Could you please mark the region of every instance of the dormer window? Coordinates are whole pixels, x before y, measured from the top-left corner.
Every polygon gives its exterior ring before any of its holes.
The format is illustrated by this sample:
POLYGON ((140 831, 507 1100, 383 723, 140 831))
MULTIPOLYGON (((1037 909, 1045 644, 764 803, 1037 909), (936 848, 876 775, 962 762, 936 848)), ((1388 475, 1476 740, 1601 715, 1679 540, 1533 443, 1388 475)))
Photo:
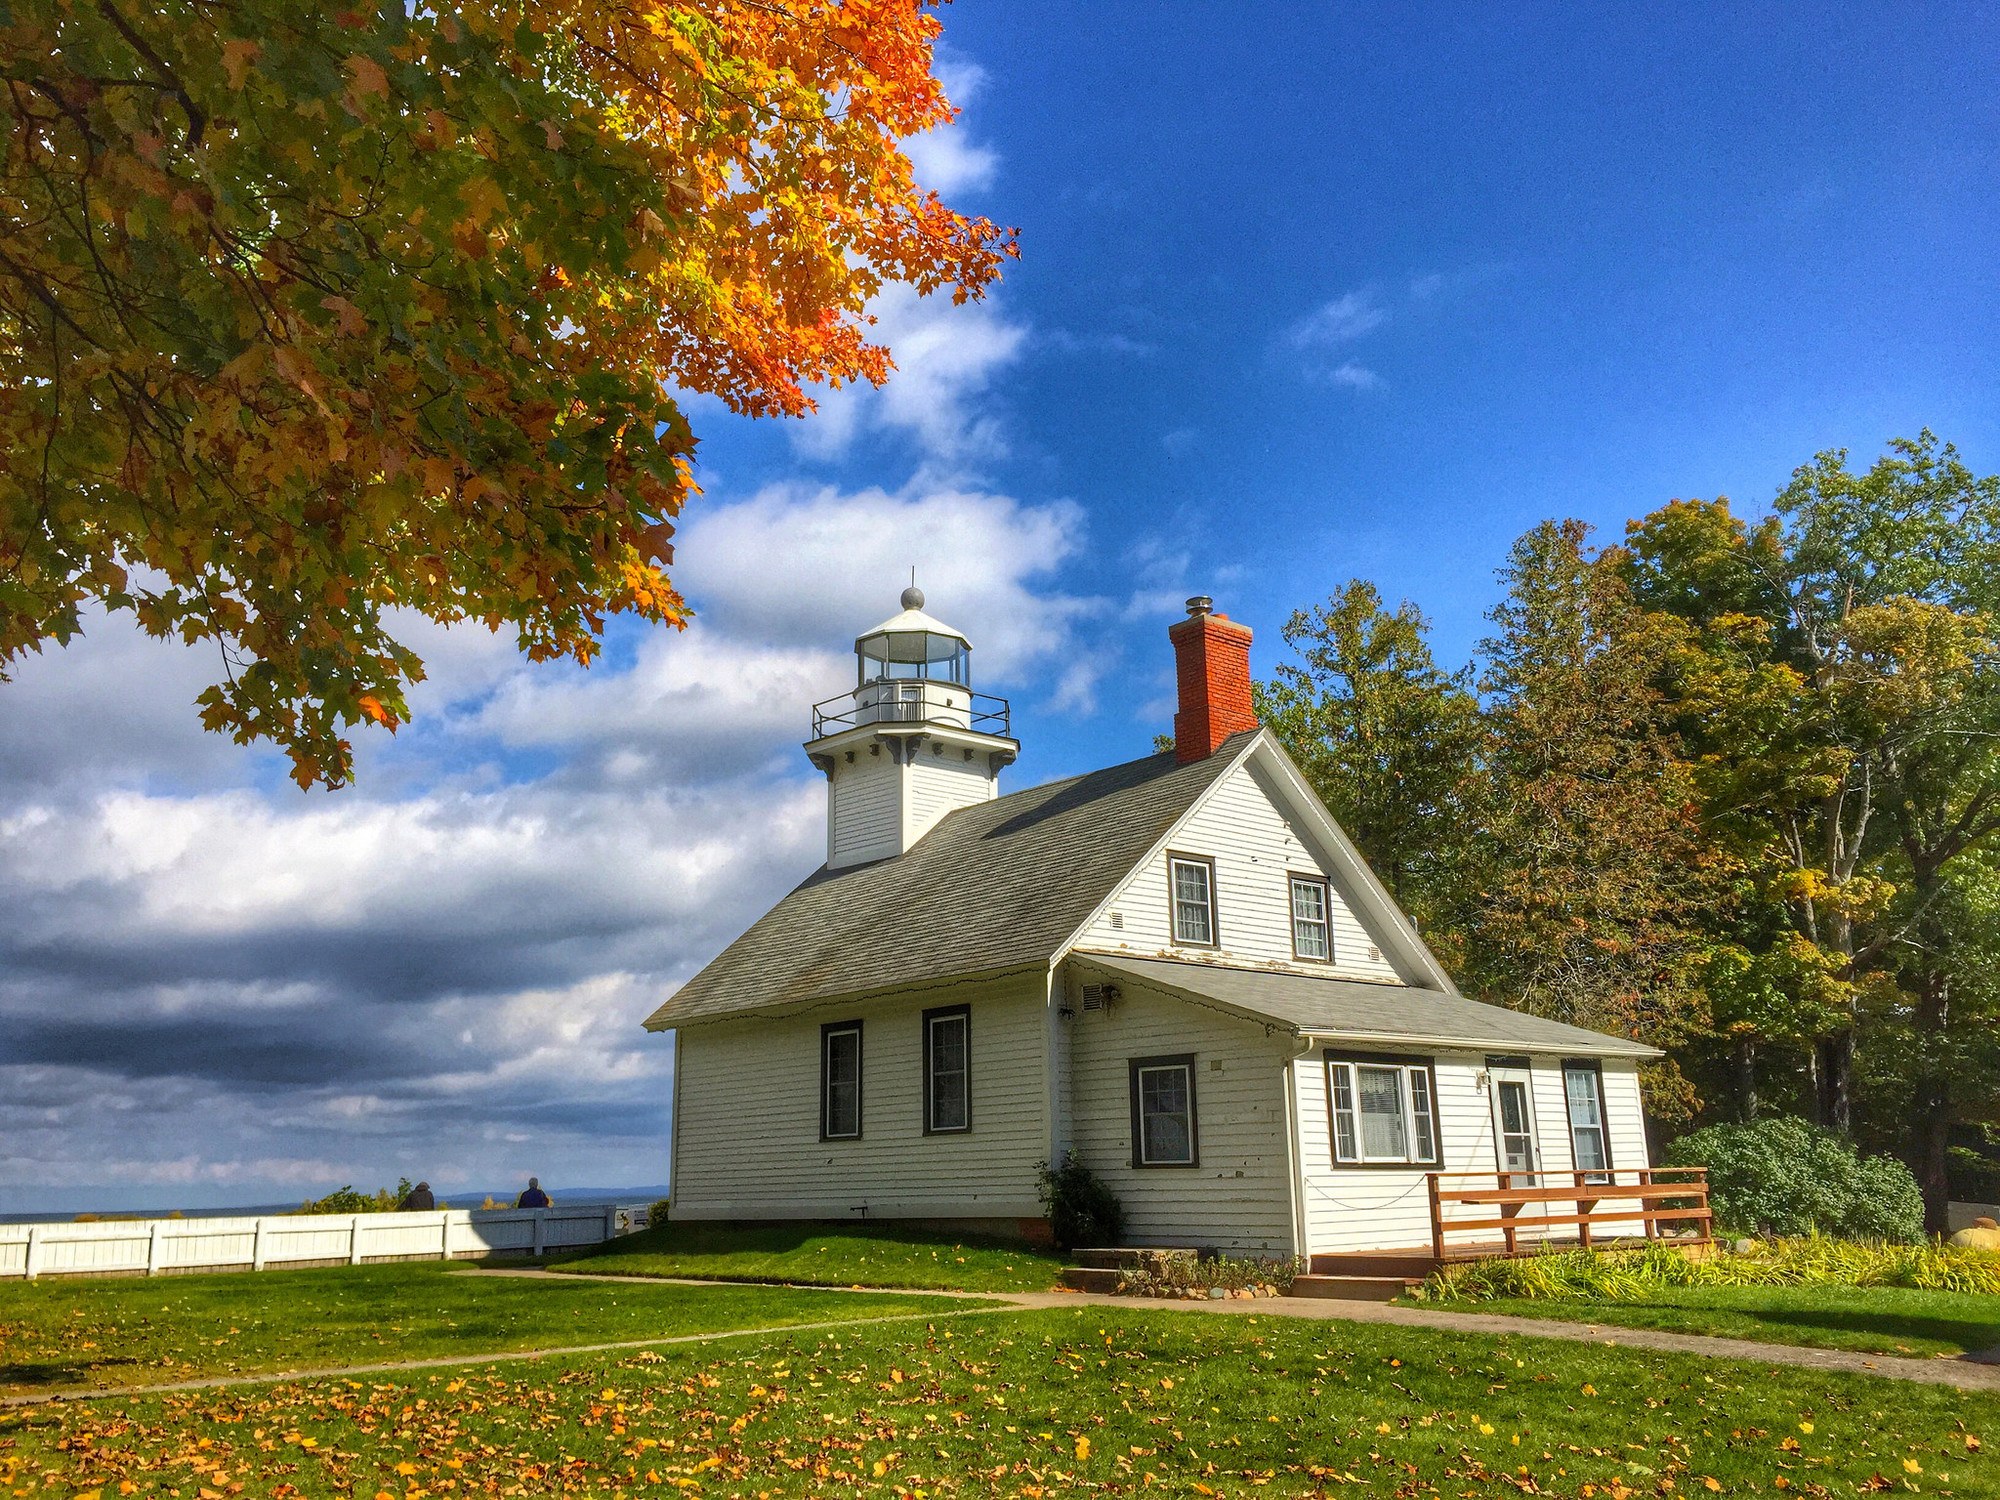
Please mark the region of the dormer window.
POLYGON ((1213 947, 1218 945, 1215 909, 1213 860, 1204 857, 1169 855, 1172 933, 1174 944, 1213 947))

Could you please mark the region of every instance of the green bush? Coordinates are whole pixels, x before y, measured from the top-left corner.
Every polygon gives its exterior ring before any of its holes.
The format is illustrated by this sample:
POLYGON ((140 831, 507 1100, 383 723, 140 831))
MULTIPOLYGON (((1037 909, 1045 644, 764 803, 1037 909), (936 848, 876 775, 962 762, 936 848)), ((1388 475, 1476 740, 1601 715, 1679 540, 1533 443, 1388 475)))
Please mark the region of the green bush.
POLYGON ((1502 1298, 1588 1302, 1644 1301, 1661 1289, 1701 1286, 1880 1286, 1963 1293, 2000 1294, 2000 1253, 1928 1242, 1903 1244, 1809 1236, 1760 1242, 1747 1254, 1718 1254, 1695 1258, 1661 1244, 1635 1252, 1566 1251, 1511 1260, 1493 1260, 1448 1267, 1435 1274, 1418 1295, 1423 1299, 1458 1302, 1502 1298))
MULTIPOLYGON (((307 1199, 292 1213, 299 1215, 348 1214, 396 1211, 397 1206, 413 1187, 406 1176, 400 1180, 396 1189, 380 1188, 372 1195, 360 1192, 350 1184, 317 1200, 307 1199)), ((439 1209, 448 1206, 439 1201, 439 1209)))
POLYGON ((1731 1230, 1781 1236, 1827 1235, 1847 1238, 1905 1242, 1923 1238, 1923 1202, 1916 1180, 1903 1163, 1886 1156, 1864 1157, 1844 1138, 1792 1117, 1775 1117, 1744 1124, 1716 1124, 1678 1139, 1666 1151, 1662 1165, 1706 1165, 1715 1221, 1731 1230))
POLYGON ((1122 1204, 1111 1189, 1071 1152, 1057 1168, 1046 1162, 1039 1163, 1040 1193, 1057 1245, 1067 1250, 1081 1246, 1116 1246, 1123 1237, 1125 1218, 1122 1204))

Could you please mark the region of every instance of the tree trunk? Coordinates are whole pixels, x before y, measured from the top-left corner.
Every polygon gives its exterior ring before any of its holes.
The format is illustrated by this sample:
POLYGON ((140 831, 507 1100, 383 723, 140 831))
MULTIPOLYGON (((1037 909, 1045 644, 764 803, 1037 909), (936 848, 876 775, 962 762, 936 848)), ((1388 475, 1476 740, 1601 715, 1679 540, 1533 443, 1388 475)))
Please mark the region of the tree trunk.
POLYGON ((1950 1196, 1947 1168, 1947 1152, 1952 1116, 1950 1082, 1945 1061, 1947 1033, 1950 1021, 1951 975, 1934 969, 1922 975, 1916 1019, 1923 1060, 1917 1104, 1917 1174, 1924 1201, 1925 1229, 1932 1234, 1947 1234, 1950 1196))
POLYGON ((1754 1036, 1744 1035, 1736 1038, 1733 1047, 1733 1070, 1738 1120, 1743 1123, 1753 1122, 1758 1116, 1758 1102, 1756 1080, 1756 1044, 1754 1036))
POLYGON ((1819 1039, 1815 1045, 1815 1070, 1818 1124, 1843 1136, 1852 1132, 1852 1085, 1856 1038, 1851 1027, 1831 1036, 1819 1039))

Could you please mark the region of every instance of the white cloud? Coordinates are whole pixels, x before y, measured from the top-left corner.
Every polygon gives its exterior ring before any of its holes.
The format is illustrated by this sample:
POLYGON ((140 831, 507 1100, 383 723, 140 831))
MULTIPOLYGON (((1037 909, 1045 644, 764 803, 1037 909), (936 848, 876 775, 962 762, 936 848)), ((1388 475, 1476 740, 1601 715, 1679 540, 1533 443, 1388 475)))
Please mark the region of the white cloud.
POLYGON ((820 409, 793 429, 794 446, 805 456, 821 459, 840 458, 867 431, 887 431, 906 437, 928 463, 949 469, 1001 455, 1006 450, 999 421, 979 403, 998 374, 1020 356, 1028 329, 1006 317, 993 297, 956 306, 944 295, 922 297, 905 285, 886 287, 870 306, 877 323, 871 336, 890 348, 896 367, 885 387, 875 388, 863 382, 816 393, 820 409))
POLYGON ((989 186, 997 173, 1000 158, 993 149, 970 142, 960 126, 952 125, 937 128, 906 140, 904 146, 919 185, 937 193, 949 202, 959 195, 989 186))
MULTIPOLYGON (((962 117, 956 121, 905 140, 904 148, 911 160, 917 182, 948 200, 959 194, 989 186, 999 167, 998 152, 972 141, 962 117)), ((947 97, 962 113, 984 89, 988 76, 983 68, 941 46, 935 55, 934 69, 947 97)))
POLYGON ((1088 607, 1083 601, 1049 592, 1048 579, 1083 546, 1084 513, 1070 501, 1033 505, 990 492, 949 486, 843 493, 827 487, 790 484, 769 487, 747 500, 695 516, 684 531, 683 574, 692 598, 721 624, 766 642, 796 645, 842 643, 893 613, 913 565, 932 611, 964 631, 974 641, 974 670, 1003 681, 1065 644, 1072 624, 1088 607))
POLYGON ((1326 378, 1333 383, 1357 390, 1371 390, 1380 386, 1382 379, 1372 370, 1349 359, 1327 373, 1326 378))
POLYGON ((1311 353, 1321 353, 1359 339, 1390 321, 1390 312, 1371 287, 1347 292, 1326 302, 1298 321, 1287 331, 1286 340, 1294 348, 1311 353))

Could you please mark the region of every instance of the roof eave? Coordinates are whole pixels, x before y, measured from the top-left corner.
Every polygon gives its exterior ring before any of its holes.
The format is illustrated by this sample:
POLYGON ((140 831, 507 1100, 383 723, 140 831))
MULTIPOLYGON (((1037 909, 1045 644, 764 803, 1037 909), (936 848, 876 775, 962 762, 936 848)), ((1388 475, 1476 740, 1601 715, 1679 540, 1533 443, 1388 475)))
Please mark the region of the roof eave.
POLYGON ((1511 1038, 1449 1037, 1402 1032, 1386 1033, 1348 1029, 1336 1031, 1313 1028, 1299 1028, 1296 1034, 1316 1042, 1361 1043, 1389 1046, 1420 1046, 1546 1056, 1610 1056, 1649 1060, 1666 1055, 1650 1045, 1606 1036, 1593 1036, 1590 1040, 1567 1044, 1548 1042, 1527 1042, 1511 1038))
POLYGON ((834 994, 787 997, 749 1008, 731 1009, 720 1014, 674 1017, 667 1015, 673 1000, 663 1003, 643 1024, 643 1028, 654 1033, 745 1019, 779 1019, 823 1009, 863 1004, 891 997, 949 989, 968 984, 986 983, 1029 974, 1047 974, 1050 961, 1035 961, 958 973, 917 985, 893 984, 834 994))

